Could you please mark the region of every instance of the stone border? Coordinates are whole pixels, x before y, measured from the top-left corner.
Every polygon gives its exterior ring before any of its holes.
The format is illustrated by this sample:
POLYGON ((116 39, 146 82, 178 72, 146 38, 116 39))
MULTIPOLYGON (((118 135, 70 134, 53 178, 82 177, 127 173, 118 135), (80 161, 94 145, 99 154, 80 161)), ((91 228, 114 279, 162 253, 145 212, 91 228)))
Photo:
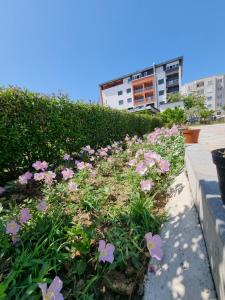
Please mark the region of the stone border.
POLYGON ((206 244, 213 277, 218 297, 221 300, 225 300, 225 207, 221 199, 218 183, 216 168, 212 161, 211 153, 201 145, 196 144, 186 146, 185 162, 191 190, 198 213, 206 244))

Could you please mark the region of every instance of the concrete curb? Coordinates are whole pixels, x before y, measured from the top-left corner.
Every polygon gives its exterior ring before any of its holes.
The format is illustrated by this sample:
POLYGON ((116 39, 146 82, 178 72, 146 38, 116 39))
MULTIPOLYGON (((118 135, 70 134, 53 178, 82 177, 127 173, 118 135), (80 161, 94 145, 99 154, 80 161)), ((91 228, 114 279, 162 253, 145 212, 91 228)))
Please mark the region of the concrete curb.
POLYGON ((216 169, 212 161, 211 154, 206 148, 198 144, 194 144, 192 145, 187 145, 186 148, 185 162, 191 190, 195 204, 197 209, 205 240, 213 277, 219 300, 225 300, 225 205, 223 205, 220 195, 217 176, 216 169))

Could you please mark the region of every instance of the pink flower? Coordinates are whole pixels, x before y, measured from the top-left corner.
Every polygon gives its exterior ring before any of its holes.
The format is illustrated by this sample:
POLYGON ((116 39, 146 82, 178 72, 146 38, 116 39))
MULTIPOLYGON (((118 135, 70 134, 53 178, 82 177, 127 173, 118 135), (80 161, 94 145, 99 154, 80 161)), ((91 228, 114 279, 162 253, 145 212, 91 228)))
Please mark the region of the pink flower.
POLYGON ((36 162, 32 164, 33 168, 35 168, 37 170, 42 170, 43 171, 47 169, 48 167, 48 163, 45 161, 36 161, 36 162))
POLYGON ((135 171, 139 174, 142 175, 144 175, 147 171, 148 169, 146 165, 142 162, 138 164, 135 171))
POLYGON ((6 232, 7 234, 16 235, 19 231, 21 227, 15 220, 11 220, 13 221, 7 222, 6 227, 6 232))
POLYGON ((20 217, 19 219, 21 224, 25 223, 32 218, 32 214, 31 216, 30 211, 28 208, 25 208, 21 209, 20 213, 20 217))
POLYGON ((145 235, 145 237, 146 241, 148 250, 149 250, 151 256, 157 259, 157 260, 161 260, 163 256, 163 252, 161 248, 163 243, 161 237, 159 235, 155 235, 153 236, 151 232, 150 232, 145 235))
POLYGON ((168 172, 169 172, 170 168, 170 163, 166 160, 161 159, 159 162, 159 165, 160 169, 163 173, 168 172))
POLYGON ((92 164, 88 163, 86 163, 85 166, 87 169, 92 169, 93 168, 92 164))
POLYGON ((28 172, 25 173, 20 176, 19 177, 19 183, 23 185, 27 184, 28 183, 28 179, 29 181, 32 177, 33 176, 32 173, 28 172))
POLYGON ((71 169, 67 168, 61 172, 62 176, 63 176, 63 180, 65 180, 65 181, 73 177, 74 173, 71 169))
POLYGON ((154 184, 152 180, 148 179, 149 180, 143 180, 140 182, 141 188, 142 191, 147 192, 145 191, 149 191, 153 188, 152 187, 154 184))
POLYGON ((133 159, 131 160, 127 163, 129 166, 134 166, 137 162, 137 160, 135 159, 133 159))
POLYGON ((77 162, 77 169, 80 170, 85 169, 85 163, 83 162, 77 162))
POLYGON ((155 160, 152 158, 148 158, 150 159, 145 159, 145 163, 149 168, 155 165, 155 160))
POLYGON ((86 145, 88 146, 83 147, 82 150, 88 152, 90 154, 94 154, 95 153, 95 149, 94 151, 90 146, 91 145, 86 145))
POLYGON ((107 156, 107 152, 105 150, 101 150, 99 153, 100 156, 102 157, 107 156))
POLYGON ((47 202, 44 200, 41 201, 40 200, 36 207, 38 211, 44 212, 47 208, 48 206, 47 202))
POLYGON ((39 283, 38 285, 41 290, 42 294, 43 300, 63 300, 64 298, 62 294, 60 292, 62 288, 63 284, 59 277, 57 276, 56 276, 50 285, 48 289, 47 288, 47 283, 39 283))
POLYGON ((1 195, 5 192, 5 188, 0 186, 0 195, 1 195))
POLYGON ((39 173, 35 173, 34 175, 34 179, 35 181, 39 181, 44 180, 45 176, 45 172, 41 172, 39 173))
POLYGON ((64 153, 63 160, 70 160, 71 158, 71 156, 70 155, 66 153, 65 155, 64 153))
POLYGON ((91 177, 96 177, 97 173, 97 172, 93 170, 92 169, 90 173, 91 177))
POLYGON ((110 263, 112 263, 114 259, 114 254, 113 254, 115 250, 115 246, 113 244, 107 243, 103 240, 100 240, 98 250, 100 255, 99 256, 99 262, 101 262, 101 261, 105 263, 106 261, 110 263))
POLYGON ((68 188, 69 192, 73 192, 78 190, 78 185, 74 182, 70 181, 68 184, 68 188))
POLYGON ((56 175, 55 173, 51 171, 46 171, 48 172, 44 172, 44 180, 45 184, 50 185, 52 185, 54 178, 55 180, 56 175))

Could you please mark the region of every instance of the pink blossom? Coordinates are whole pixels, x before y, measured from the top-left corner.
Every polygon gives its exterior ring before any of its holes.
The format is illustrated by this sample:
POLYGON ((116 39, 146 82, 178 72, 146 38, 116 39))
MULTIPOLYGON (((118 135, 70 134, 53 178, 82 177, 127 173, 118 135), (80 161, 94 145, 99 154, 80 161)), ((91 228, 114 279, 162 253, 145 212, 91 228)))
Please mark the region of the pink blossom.
POLYGON ((113 159, 111 156, 107 158, 107 160, 110 164, 113 160, 113 159))
POLYGON ((19 219, 21 224, 25 223, 32 218, 32 214, 31 216, 30 211, 28 208, 23 208, 22 210, 21 208, 20 215, 19 219))
POLYGON ((65 181, 73 177, 74 173, 71 169, 67 168, 61 172, 62 176, 63 176, 63 180, 65 180, 65 181))
POLYGON ((85 163, 83 162, 77 162, 77 169, 80 170, 85 169, 85 163))
POLYGON ((96 177, 97 173, 97 172, 93 170, 92 169, 90 173, 91 177, 96 177))
POLYGON ((45 176, 45 172, 38 172, 40 173, 35 173, 34 175, 34 179, 35 181, 39 181, 44 180, 45 176))
POLYGON ((64 153, 63 160, 71 160, 71 156, 70 155, 66 153, 65 155, 64 153))
POLYGON ((163 173, 169 172, 170 168, 170 164, 167 160, 162 159, 159 161, 159 165, 160 169, 163 173))
POLYGON ((43 300, 63 300, 64 298, 62 294, 60 292, 62 288, 63 284, 59 277, 57 276, 56 276, 50 285, 48 289, 47 288, 47 283, 39 283, 38 285, 41 290, 42 294, 43 300))
POLYGON ((37 170, 42 170, 43 171, 47 169, 48 167, 48 163, 45 161, 36 161, 36 162, 32 164, 33 168, 35 168, 37 170))
POLYGON ((134 166, 137 162, 137 160, 135 159, 133 159, 131 160, 127 163, 129 166, 134 166))
POLYGON ((78 190, 78 185, 74 182, 70 181, 68 184, 68 188, 69 192, 73 192, 78 190))
POLYGON ((82 150, 87 152, 91 155, 95 153, 95 150, 90 147, 90 145, 88 145, 84 147, 83 146, 82 150))
POLYGON ((148 158, 150 159, 145 159, 145 163, 149 168, 155 165, 155 160, 152 158, 148 158))
POLYGON ((41 201, 40 200, 36 207, 38 211, 44 212, 44 210, 45 212, 48 206, 47 202, 44 200, 41 201))
POLYGON ((44 180, 45 184, 50 185, 52 185, 54 178, 55 180, 56 175, 55 173, 51 171, 46 171, 48 172, 44 172, 44 180))
POLYGON ((107 152, 104 150, 103 150, 99 151, 100 158, 101 157, 107 156, 107 152))
POLYGON ((91 163, 85 163, 85 167, 88 169, 92 169, 93 167, 91 163))
POLYGON ((143 154, 143 151, 144 150, 140 149, 136 152, 135 157, 136 158, 140 157, 139 156, 143 154))
POLYGON ((5 192, 5 188, 0 186, 0 195, 1 195, 5 192))
POLYGON ((32 177, 33 176, 32 173, 28 172, 25 173, 20 176, 19 177, 19 183, 23 185, 27 184, 28 183, 28 179, 29 181, 32 177))
POLYGON ((19 231, 21 227, 15 220, 11 220, 13 221, 7 222, 6 227, 6 232, 7 234, 16 235, 19 231))
POLYGON ((112 263, 114 259, 114 255, 115 247, 113 244, 107 243, 103 240, 100 240, 98 250, 100 255, 99 256, 99 262, 101 262, 101 261, 105 263, 106 261, 110 263, 112 263))
POLYGON ((146 165, 142 162, 140 163, 136 166, 136 170, 135 170, 138 174, 143 175, 147 172, 148 169, 146 165))
POLYGON ((163 243, 161 237, 159 235, 155 235, 153 236, 151 232, 150 232, 145 235, 145 237, 146 241, 148 250, 149 250, 151 256, 157 259, 157 260, 161 260, 163 256, 163 252, 161 248, 163 243))
POLYGON ((148 179, 149 180, 143 180, 140 182, 141 188, 142 191, 147 192, 145 191, 149 191, 153 188, 152 187, 154 184, 152 180, 148 179))

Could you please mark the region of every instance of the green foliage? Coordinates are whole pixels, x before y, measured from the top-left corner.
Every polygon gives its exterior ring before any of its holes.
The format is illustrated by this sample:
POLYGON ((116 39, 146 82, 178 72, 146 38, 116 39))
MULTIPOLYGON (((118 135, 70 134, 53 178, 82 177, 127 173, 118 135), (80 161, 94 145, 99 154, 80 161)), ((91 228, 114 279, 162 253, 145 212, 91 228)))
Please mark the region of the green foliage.
POLYGON ((173 124, 181 124, 185 122, 185 116, 184 109, 183 109, 176 107, 173 109, 167 108, 166 110, 160 113, 160 116, 163 122, 169 126, 171 126, 173 124))
POLYGON ((184 96, 183 98, 184 102, 184 106, 186 110, 191 109, 189 108, 195 107, 199 109, 204 109, 205 107, 205 97, 193 94, 193 95, 184 96))
POLYGON ((50 163, 56 163, 64 152, 71 153, 81 150, 79 149, 88 144, 96 148, 124 138, 126 134, 133 135, 141 135, 154 129, 161 126, 161 120, 156 117, 152 117, 144 115, 139 115, 112 109, 92 104, 75 103, 68 100, 67 96, 54 96, 50 97, 15 88, 0 89, 0 141, 1 145, 0 150, 0 179, 14 177, 21 173, 25 169, 30 168, 32 163, 39 159, 45 160, 50 163))

